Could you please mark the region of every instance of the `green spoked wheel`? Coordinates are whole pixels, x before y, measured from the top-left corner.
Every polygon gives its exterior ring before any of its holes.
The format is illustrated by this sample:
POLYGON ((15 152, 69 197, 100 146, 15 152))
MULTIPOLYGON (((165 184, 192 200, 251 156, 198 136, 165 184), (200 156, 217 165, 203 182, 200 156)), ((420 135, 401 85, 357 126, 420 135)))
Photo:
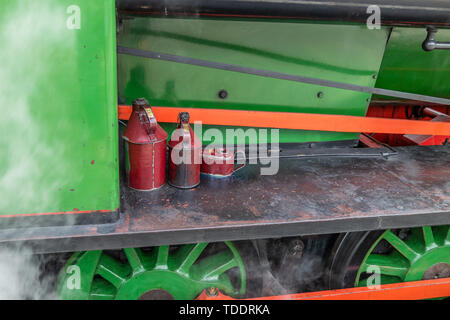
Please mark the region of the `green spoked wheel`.
POLYGON ((333 260, 330 270, 330 288, 338 288, 360 286, 367 286, 372 275, 377 275, 381 284, 385 284, 439 278, 450 277, 450 226, 438 226, 434 227, 426 226, 408 229, 350 233, 341 236, 335 247, 333 260))
POLYGON ((448 277, 450 277, 450 239, 449 226, 441 227, 433 227, 428 226, 424 227, 411 229, 402 239, 391 230, 385 231, 373 245, 367 254, 360 267, 355 282, 356 286, 367 286, 367 278, 365 274, 373 273, 378 270, 381 278, 381 284, 412 281, 448 277), (388 253, 382 254, 373 252, 376 247, 381 241, 385 241, 392 249, 388 253))
POLYGON ((243 296, 246 291, 246 269, 243 261, 235 245, 230 242, 217 244, 201 243, 197 244, 177 246, 163 246, 150 248, 132 249, 126 249, 114 251, 91 251, 75 253, 68 261, 61 275, 58 285, 58 291, 61 299, 113 299, 126 300, 149 299, 174 299, 179 300, 194 299, 205 289, 214 287, 231 296, 243 296))

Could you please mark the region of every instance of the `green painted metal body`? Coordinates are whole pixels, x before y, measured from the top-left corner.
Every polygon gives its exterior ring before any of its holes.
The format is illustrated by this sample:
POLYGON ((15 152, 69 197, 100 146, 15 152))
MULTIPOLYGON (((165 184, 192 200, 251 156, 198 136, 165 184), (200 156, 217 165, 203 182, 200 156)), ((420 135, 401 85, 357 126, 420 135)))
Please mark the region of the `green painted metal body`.
MULTIPOLYGON (((206 19, 178 19, 146 17, 123 21, 119 35, 119 45, 269 70, 369 86, 374 86, 383 55, 389 29, 369 30, 364 26, 282 22, 278 21, 250 21, 206 19)), ((118 67, 119 101, 128 104, 137 97, 146 97, 153 106, 191 107, 334 114, 365 115, 370 98, 368 94, 310 85, 179 64, 120 55, 118 67), (218 92, 225 89, 228 93, 227 99, 219 99, 218 92)), ((280 142, 300 142, 346 140, 356 139, 359 135, 352 133, 340 133, 282 130, 280 134, 280 142)), ((166 124, 164 128, 170 132, 174 127, 166 124)))
MULTIPOLYGON (((119 207, 118 179, 116 53, 115 0, 96 1, 88 0, 19 0, 21 1, 0 1, 0 41, 2 48, 0 52, 0 110, 2 117, 0 140, 0 216, 29 215, 48 213, 76 212, 101 210, 112 211, 119 207)), ((8 224, 5 219, 0 224, 8 224)))
MULTIPOLYGON (((429 52, 425 52, 422 48, 422 42, 425 40, 427 33, 425 28, 402 28, 393 28, 385 53, 376 85, 376 87, 441 97, 450 97, 450 87, 449 83, 450 73, 450 52, 447 50, 436 50, 429 52)), ((450 42, 450 29, 439 29, 436 37, 438 41, 450 42)), ((388 97, 378 97, 376 98, 389 99, 393 99, 388 97)))
POLYGON ((168 246, 155 247, 150 250, 138 249, 124 249, 123 253, 125 257, 122 261, 117 257, 112 256, 106 252, 94 251, 75 253, 68 261, 61 274, 58 285, 59 296, 63 299, 84 299, 101 300, 105 299, 128 300, 137 300, 149 291, 162 290, 169 292, 172 297, 177 300, 195 299, 202 291, 211 287, 220 289, 230 295, 243 295, 246 291, 246 272, 244 264, 235 246, 230 242, 224 242, 221 249, 207 255, 202 255, 210 244, 204 243, 180 246, 174 250, 168 246), (227 272, 234 268, 238 283, 232 283, 227 272))

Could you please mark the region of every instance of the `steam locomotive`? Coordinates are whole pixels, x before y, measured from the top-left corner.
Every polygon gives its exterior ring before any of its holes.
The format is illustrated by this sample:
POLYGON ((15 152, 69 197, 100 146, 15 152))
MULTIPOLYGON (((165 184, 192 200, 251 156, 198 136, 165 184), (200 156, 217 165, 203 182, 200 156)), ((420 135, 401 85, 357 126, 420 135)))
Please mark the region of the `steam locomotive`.
MULTIPOLYGON (((327 290, 370 286, 374 279, 381 285, 450 278, 450 150, 448 146, 450 91, 448 82, 450 66, 450 3, 438 0, 316 1, 232 0, 191 1, 131 0, 22 0, 0 2, 0 106, 3 118, 0 145, 0 242, 3 248, 25 247, 36 254, 55 257, 58 296, 63 299, 192 299, 224 295, 234 298, 273 296, 327 290), (231 150, 231 173, 225 177, 204 174, 184 189, 165 183, 169 173, 170 150, 164 145, 143 155, 145 159, 130 159, 130 140, 125 132, 131 128, 132 102, 147 100, 140 119, 150 128, 154 120, 170 139, 182 126, 178 115, 189 112, 191 129, 201 122, 201 131, 195 130, 201 149, 231 150), (155 151, 163 163, 158 169, 164 182, 148 192, 130 188, 130 166, 149 159, 155 151), (272 160, 277 162, 275 174, 261 174, 272 160)), ((153 161, 140 173, 153 178, 153 161)), ((177 171, 179 175, 189 174, 190 167, 177 171)))

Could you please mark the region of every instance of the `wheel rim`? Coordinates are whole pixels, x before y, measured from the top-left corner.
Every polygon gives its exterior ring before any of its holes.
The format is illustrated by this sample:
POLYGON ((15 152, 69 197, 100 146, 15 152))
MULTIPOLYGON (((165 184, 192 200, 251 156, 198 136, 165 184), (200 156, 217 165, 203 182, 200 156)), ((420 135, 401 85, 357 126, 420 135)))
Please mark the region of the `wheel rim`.
POLYGON ((213 244, 203 243, 173 247, 164 246, 142 249, 124 249, 115 253, 100 251, 91 251, 75 253, 69 260, 62 272, 58 285, 58 291, 61 299, 111 299, 126 300, 149 299, 172 299, 181 300, 194 299, 205 289, 214 287, 229 295, 235 296, 244 294, 246 290, 246 272, 243 261, 236 248, 232 243, 226 242, 222 244, 213 244), (80 281, 78 288, 73 286, 74 270, 79 270, 80 281))
POLYGON ((392 230, 386 230, 375 242, 367 253, 359 268, 355 281, 355 286, 367 286, 368 276, 379 272, 381 284, 386 284, 400 282, 412 281, 445 277, 450 277, 450 230, 449 226, 445 226, 433 227, 427 226, 412 229, 402 238, 394 233, 392 230), (374 250, 382 241, 390 247, 389 252, 383 254, 374 252, 374 250))

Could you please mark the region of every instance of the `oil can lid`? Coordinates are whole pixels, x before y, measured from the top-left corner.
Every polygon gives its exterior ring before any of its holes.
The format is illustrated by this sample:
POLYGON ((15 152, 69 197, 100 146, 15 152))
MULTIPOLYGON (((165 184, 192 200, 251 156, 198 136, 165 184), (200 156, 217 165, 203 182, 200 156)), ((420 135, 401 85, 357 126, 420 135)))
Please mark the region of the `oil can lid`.
POLYGON ((137 98, 139 99, 135 99, 132 103, 133 111, 135 111, 137 109, 143 108, 147 106, 150 107, 150 105, 148 101, 144 98, 137 98))
POLYGON ((190 116, 188 112, 180 112, 178 118, 178 123, 181 124, 189 124, 190 118, 190 116))

